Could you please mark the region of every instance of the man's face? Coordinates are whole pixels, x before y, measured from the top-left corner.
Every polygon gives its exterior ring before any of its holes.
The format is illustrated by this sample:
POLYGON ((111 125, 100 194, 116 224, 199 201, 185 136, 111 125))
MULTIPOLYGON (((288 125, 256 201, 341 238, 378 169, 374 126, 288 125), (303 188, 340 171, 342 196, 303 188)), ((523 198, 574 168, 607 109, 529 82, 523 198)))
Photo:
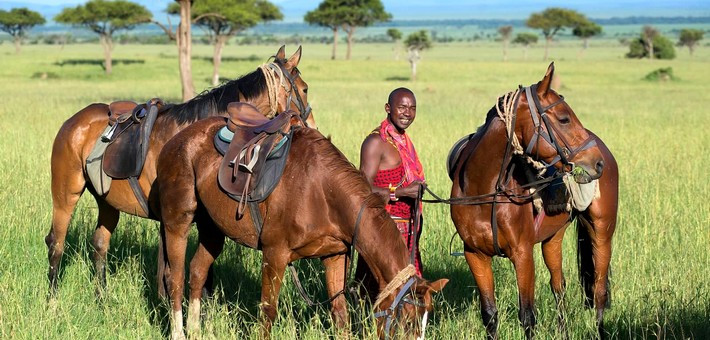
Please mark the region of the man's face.
POLYGON ((385 110, 388 114, 388 117, 399 132, 402 132, 409 127, 416 117, 416 100, 413 95, 407 92, 398 92, 393 96, 392 103, 385 103, 385 110))

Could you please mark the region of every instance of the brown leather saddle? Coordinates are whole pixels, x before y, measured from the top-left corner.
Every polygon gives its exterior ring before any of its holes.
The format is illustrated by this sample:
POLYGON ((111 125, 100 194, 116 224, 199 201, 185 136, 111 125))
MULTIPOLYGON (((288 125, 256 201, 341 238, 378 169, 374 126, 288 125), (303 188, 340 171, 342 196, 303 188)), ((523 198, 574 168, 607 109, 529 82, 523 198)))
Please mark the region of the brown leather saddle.
POLYGON ((250 104, 234 102, 228 105, 228 122, 226 127, 233 135, 231 141, 224 152, 226 142, 219 131, 215 136, 214 142, 217 149, 222 151, 224 156, 218 171, 218 182, 220 187, 232 198, 240 202, 236 218, 242 218, 246 203, 260 202, 266 199, 278 183, 283 172, 291 142, 293 129, 305 126, 296 112, 288 111, 281 113, 272 119, 266 118, 250 104))
POLYGON ((148 213, 147 199, 138 185, 137 179, 142 171, 149 147, 149 138, 158 114, 167 108, 160 99, 154 98, 146 103, 140 105, 131 101, 119 101, 109 104, 109 124, 111 128, 101 137, 103 141, 109 143, 103 155, 103 171, 110 177, 117 179, 128 179, 132 189, 143 209, 148 213))

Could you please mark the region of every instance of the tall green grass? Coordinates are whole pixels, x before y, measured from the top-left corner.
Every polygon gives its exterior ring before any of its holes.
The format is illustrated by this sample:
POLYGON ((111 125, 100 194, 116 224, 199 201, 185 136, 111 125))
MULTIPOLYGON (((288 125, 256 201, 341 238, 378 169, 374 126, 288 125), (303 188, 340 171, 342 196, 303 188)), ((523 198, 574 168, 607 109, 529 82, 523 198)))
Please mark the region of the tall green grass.
MULTIPOLYGON (((158 232, 156 223, 123 214, 111 241, 108 262, 108 293, 104 302, 95 300, 90 240, 96 221, 96 205, 88 193, 82 198, 71 221, 56 304, 47 304, 47 250, 43 240, 50 227, 51 210, 49 160, 53 138, 62 122, 89 103, 128 99, 143 101, 156 96, 174 102, 181 96, 175 46, 116 46, 115 59, 135 61, 115 65, 111 76, 105 76, 97 62, 103 59, 98 45, 28 46, 17 56, 10 45, 0 45, 0 303, 0 338, 159 338, 165 336, 168 324, 165 304, 157 299, 155 277, 158 232), (56 74, 55 80, 31 78, 36 72, 56 74)), ((621 194, 618 225, 614 240, 611 283, 612 307, 605 316, 607 330, 617 338, 710 338, 710 199, 707 173, 710 163, 707 104, 710 100, 710 51, 702 46, 691 59, 683 49, 673 61, 624 60, 626 48, 609 41, 598 42, 580 56, 578 42, 559 43, 551 52, 563 84, 561 91, 582 122, 604 140, 619 161, 621 194), (670 65, 679 81, 660 83, 641 80, 648 72, 670 65)), ((445 172, 445 158, 451 144, 480 125, 498 95, 541 79, 547 67, 540 48, 532 48, 526 62, 519 47, 511 49, 508 62, 502 62, 499 44, 484 43, 440 45, 425 53, 419 67, 419 81, 410 83, 407 61, 395 61, 391 45, 355 45, 353 61, 329 60, 329 45, 306 45, 300 69, 310 87, 309 98, 320 129, 357 165, 361 140, 384 118, 383 105, 390 90, 407 85, 417 94, 418 116, 410 131, 424 164, 429 185, 438 193, 447 195, 451 184, 445 172)), ((441 295, 428 334, 434 338, 484 338, 475 284, 464 260, 448 256, 448 240, 454 229, 446 205, 426 205, 422 245, 426 277, 452 279, 441 295)), ((260 253, 229 242, 216 264, 217 295, 204 306, 202 335, 211 338, 258 338, 257 307, 260 291, 260 253)), ((334 334, 327 308, 309 308, 301 300, 287 275, 273 338, 322 338, 334 334)), ((595 336, 594 312, 583 308, 575 260, 575 233, 571 227, 564 241, 564 270, 568 284, 568 324, 573 339, 587 339, 595 336)), ((507 259, 495 259, 494 264, 501 339, 524 337, 517 320, 517 292, 513 267, 507 259)), ((554 298, 548 287, 549 277, 536 247, 536 303, 539 338, 557 338, 554 298)), ((279 46, 227 46, 221 73, 230 79, 254 70, 259 62, 242 60, 254 55, 265 61, 279 46)), ((322 265, 311 260, 298 264, 308 291, 323 299, 322 265)), ((208 61, 197 57, 193 63, 196 88, 207 88, 212 66, 208 61)), ((373 335, 367 309, 353 308, 353 320, 365 319, 365 338, 373 335)), ((195 46, 195 56, 204 58, 212 53, 208 46, 195 46)), ((191 255, 196 239, 193 232, 190 239, 191 255)))

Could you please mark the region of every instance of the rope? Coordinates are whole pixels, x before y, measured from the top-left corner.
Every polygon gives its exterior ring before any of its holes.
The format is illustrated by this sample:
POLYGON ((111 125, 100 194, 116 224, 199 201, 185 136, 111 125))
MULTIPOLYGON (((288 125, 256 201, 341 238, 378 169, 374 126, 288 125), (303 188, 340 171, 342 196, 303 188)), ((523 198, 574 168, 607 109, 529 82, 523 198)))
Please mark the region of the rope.
POLYGON ((280 86, 286 87, 283 84, 283 73, 280 67, 279 67, 273 63, 268 64, 263 64, 259 66, 263 73, 266 80, 270 111, 265 116, 271 120, 277 113, 278 97, 280 86), (270 70, 275 70, 279 77, 274 73, 270 70), (277 66, 272 68, 272 65, 277 66))
POLYGON ((505 123, 507 132, 513 137, 510 142, 512 145, 514 154, 521 156, 538 171, 538 176, 541 176, 547 167, 541 162, 534 160, 530 155, 526 155, 515 132, 515 128, 513 125, 513 117, 517 114, 514 112, 516 99, 520 94, 520 88, 512 92, 509 92, 499 97, 498 100, 503 105, 496 105, 497 114, 501 120, 505 123))
POLYGON ((408 280, 412 276, 416 275, 416 269, 413 264, 409 264, 409 265, 400 271, 387 285, 379 294, 373 306, 373 309, 378 307, 382 303, 384 299, 390 295, 399 287, 408 280))

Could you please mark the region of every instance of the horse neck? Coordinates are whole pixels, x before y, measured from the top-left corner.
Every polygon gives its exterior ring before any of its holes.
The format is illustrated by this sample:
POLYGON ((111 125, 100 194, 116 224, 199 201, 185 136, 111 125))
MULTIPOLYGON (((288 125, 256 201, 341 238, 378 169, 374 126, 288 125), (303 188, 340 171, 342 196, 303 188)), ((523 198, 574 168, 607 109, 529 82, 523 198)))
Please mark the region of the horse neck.
MULTIPOLYGON (((385 287, 402 269, 409 265, 408 250, 394 222, 382 207, 366 207, 363 212, 354 242, 356 249, 366 262, 371 270, 381 288, 385 287)), ((349 215, 348 221, 355 221, 362 204, 366 204, 361 201, 357 202, 353 201, 348 204, 353 208, 349 215)), ((353 222, 349 222, 354 229, 353 222)))
MULTIPOLYGON (((468 178, 469 188, 473 189, 476 193, 484 193, 493 192, 500 172, 500 167, 504 160, 504 155, 507 141, 506 136, 507 132, 504 123, 497 119, 492 121, 482 135, 480 140, 476 146, 474 151, 468 161, 467 169, 475 169, 478 171, 468 171, 468 178), (488 164, 491 166, 479 166, 482 164, 488 164)), ((466 193, 473 194, 470 190, 466 193)))

